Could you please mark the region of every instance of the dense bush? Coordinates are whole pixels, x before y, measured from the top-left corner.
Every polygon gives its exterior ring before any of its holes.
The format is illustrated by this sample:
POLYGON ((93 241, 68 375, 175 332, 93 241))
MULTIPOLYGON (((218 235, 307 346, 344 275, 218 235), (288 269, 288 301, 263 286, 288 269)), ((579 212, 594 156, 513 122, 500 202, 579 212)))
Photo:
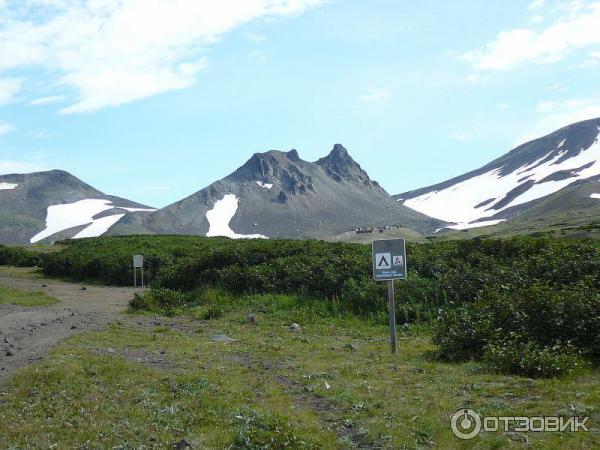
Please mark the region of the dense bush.
MULTIPOLYGON (((484 359, 502 370, 533 374, 568 373, 550 368, 571 364, 579 356, 592 361, 600 361, 600 245, 598 241, 524 237, 509 239, 479 239, 407 245, 409 278, 396 284, 396 299, 398 322, 431 322, 440 317, 436 340, 440 348, 440 355, 448 360, 484 359), (521 352, 501 351, 508 335, 514 337, 521 352), (537 372, 530 367, 542 367, 537 372)), ((292 240, 241 240, 177 236, 128 236, 66 241, 62 251, 44 256, 42 263, 46 273, 81 280, 91 278, 110 284, 132 284, 131 258, 134 253, 145 254, 147 281, 152 284, 153 292, 149 300, 167 305, 172 301, 184 301, 182 297, 169 297, 169 292, 184 293, 209 286, 225 290, 233 294, 291 294, 337 305, 336 310, 384 319, 386 312, 385 284, 371 281, 370 247, 365 245, 292 240)))
POLYGON ((22 247, 8 247, 0 245, 0 265, 7 265, 19 267, 33 267, 42 265, 42 261, 43 255, 40 253, 34 252, 22 247))
POLYGON ((448 360, 485 359, 495 367, 505 372, 524 374, 530 376, 550 376, 568 373, 577 368, 576 362, 582 357, 597 363, 600 359, 600 291, 581 280, 577 285, 550 286, 540 285, 517 288, 511 291, 488 291, 480 301, 455 308, 447 308, 442 313, 434 340, 440 347, 440 356, 448 360))
POLYGON ((570 375, 584 369, 587 364, 573 347, 556 344, 551 347, 547 346, 541 346, 535 342, 524 342, 518 339, 509 339, 491 343, 486 346, 483 360, 494 369, 502 373, 522 375, 535 378, 541 377, 545 378, 570 375))

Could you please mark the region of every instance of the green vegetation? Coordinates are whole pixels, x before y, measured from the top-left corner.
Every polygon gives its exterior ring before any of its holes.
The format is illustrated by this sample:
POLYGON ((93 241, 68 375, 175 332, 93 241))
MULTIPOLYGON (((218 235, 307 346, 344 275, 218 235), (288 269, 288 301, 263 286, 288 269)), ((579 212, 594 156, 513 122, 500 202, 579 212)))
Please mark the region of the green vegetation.
POLYGON ((30 267, 42 265, 42 256, 38 253, 22 247, 9 247, 0 245, 0 265, 7 265, 19 267, 30 267))
POLYGON ((58 300, 41 291, 28 292, 6 287, 0 286, 0 304, 10 304, 24 306, 46 306, 54 304, 58 302, 58 300))
MULTIPOLYGON (((398 324, 422 324, 436 329, 434 341, 439 347, 439 357, 451 361, 484 360, 492 370, 538 377, 568 375, 600 361, 600 245, 598 241, 543 237, 520 237, 502 240, 476 238, 471 240, 408 245, 409 279, 396 285, 398 324)), ((386 322, 385 285, 371 280, 370 249, 365 245, 293 240, 237 240, 176 236, 129 236, 66 241, 64 250, 40 256, 45 274, 80 280, 94 279, 109 284, 129 284, 131 276, 131 256, 137 252, 145 255, 147 279, 152 283, 152 291, 132 302, 132 307, 170 315, 181 313, 197 305, 206 289, 217 288, 235 297, 253 294, 291 295, 301 299, 305 305, 313 303, 330 313, 356 315, 382 324, 386 322)))
POLYGON ((533 379, 488 373, 477 363, 448 364, 431 357, 436 350, 425 327, 415 325, 399 330, 399 355, 390 355, 387 327, 354 315, 329 312, 322 303, 291 295, 265 294, 233 295, 224 291, 209 289, 198 293, 195 304, 182 309, 188 316, 172 319, 148 320, 149 326, 136 324, 147 319, 139 316, 107 330, 76 335, 59 345, 47 359, 22 371, 0 394, 0 448, 169 448, 184 438, 196 448, 219 449, 303 449, 388 448, 495 449, 506 448, 573 449, 593 448, 597 439, 598 419, 589 422, 590 433, 483 433, 471 441, 459 441, 450 431, 450 415, 466 405, 485 415, 534 416, 564 414, 596 414, 600 398, 598 370, 576 376, 566 382, 560 379, 533 379), (211 342, 215 333, 230 336, 235 342, 211 342), (300 331, 290 331, 292 321, 300 324, 300 331), (256 325, 247 320, 248 313, 255 313, 256 325), (189 316, 207 319, 192 321, 189 316))

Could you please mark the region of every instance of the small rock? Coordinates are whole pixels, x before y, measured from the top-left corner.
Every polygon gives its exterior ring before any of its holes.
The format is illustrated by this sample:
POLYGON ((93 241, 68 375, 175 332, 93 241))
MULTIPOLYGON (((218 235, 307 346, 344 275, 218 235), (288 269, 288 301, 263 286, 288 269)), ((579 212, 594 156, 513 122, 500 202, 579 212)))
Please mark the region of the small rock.
POLYGON ((77 329, 77 326, 75 325, 73 325, 69 328, 72 329, 77 329))
POLYGON ((6 349, 5 355, 7 356, 11 356, 9 357, 15 356, 14 350, 10 349, 9 349, 7 351, 6 349))
POLYGON ((297 323, 292 323, 290 327, 290 330, 294 332, 296 332, 300 331, 301 328, 300 327, 297 323))
POLYGON ((41 284, 43 285, 40 287, 45 288, 48 286, 46 284, 41 284))
POLYGON ((7 344, 10 344, 11 342, 10 338, 8 337, 4 337, 3 342, 7 344))
POLYGON ((177 442, 172 445, 172 448, 176 450, 184 450, 191 449, 192 447, 190 443, 187 440, 183 439, 177 442))
POLYGON ((210 340, 213 342, 222 342, 226 343, 235 342, 235 339, 223 334, 218 334, 210 337, 210 340))
POLYGON ((356 346, 352 343, 349 343, 345 345, 344 348, 349 350, 353 352, 358 350, 358 347, 356 346))
POLYGON ((107 350, 106 351, 111 354, 115 353, 115 350, 112 348, 107 348, 107 350))
POLYGON ((82 286, 80 290, 84 291, 88 289, 86 288, 88 287, 82 286))
POLYGON ((257 318, 255 314, 251 313, 249 313, 247 318, 248 322, 254 325, 257 325, 257 318))

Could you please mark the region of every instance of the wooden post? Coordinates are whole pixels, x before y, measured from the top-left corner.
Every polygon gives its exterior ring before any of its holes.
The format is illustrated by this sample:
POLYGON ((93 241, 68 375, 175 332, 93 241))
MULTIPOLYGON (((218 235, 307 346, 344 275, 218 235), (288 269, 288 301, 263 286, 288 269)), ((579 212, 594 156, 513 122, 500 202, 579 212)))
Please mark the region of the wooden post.
POLYGON ((143 289, 144 286, 144 269, 142 265, 141 270, 141 285, 143 289))
POLYGON ((137 287, 137 270, 134 266, 133 271, 134 269, 134 287, 137 287))
POLYGON ((394 296, 394 280, 388 280, 388 308, 390 331, 390 335, 391 351, 393 354, 397 354, 396 327, 395 307, 394 296))

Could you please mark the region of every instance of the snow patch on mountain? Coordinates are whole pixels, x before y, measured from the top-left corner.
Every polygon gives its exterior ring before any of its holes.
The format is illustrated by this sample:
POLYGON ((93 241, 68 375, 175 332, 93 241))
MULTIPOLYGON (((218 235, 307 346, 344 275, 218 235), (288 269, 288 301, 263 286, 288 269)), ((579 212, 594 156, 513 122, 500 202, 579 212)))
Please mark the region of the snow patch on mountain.
POLYGON ((0 190, 14 190, 17 186, 18 188, 18 184, 1 182, 3 183, 0 183, 0 190))
POLYGON ((405 201, 404 205, 435 218, 456 223, 463 226, 484 218, 490 217, 503 210, 544 197, 560 190, 576 181, 600 175, 600 144, 597 137, 594 144, 586 150, 582 150, 575 156, 561 161, 561 158, 568 152, 563 141, 563 150, 551 157, 553 150, 532 163, 523 166, 510 173, 502 175, 500 167, 437 191, 433 191, 405 201), (503 204, 495 207, 512 191, 518 187, 524 190, 522 192, 514 191, 514 198, 505 200, 503 204), (563 179, 547 179, 558 172, 569 175, 563 179))
POLYGON ((154 212, 158 210, 154 208, 133 208, 123 207, 119 207, 119 209, 121 209, 125 210, 129 212, 154 212))
POLYGON ((261 181, 256 181, 257 185, 262 188, 270 190, 272 189, 273 185, 272 183, 265 183, 261 181))
POLYGON ((104 199, 85 199, 73 203, 52 205, 47 208, 46 228, 42 231, 31 238, 30 243, 36 243, 54 234, 67 229, 88 224, 90 225, 77 234, 74 238, 89 237, 95 237, 103 234, 124 215, 119 214, 98 219, 94 219, 93 217, 105 211, 116 208, 112 201, 104 199))
POLYGON ((237 197, 233 194, 227 194, 220 200, 216 201, 213 208, 206 213, 206 217, 209 223, 209 230, 206 235, 208 237, 224 236, 234 239, 246 239, 267 238, 267 237, 259 234, 247 235, 237 234, 231 229, 229 224, 237 212, 239 201, 237 197))
POLYGON ((118 222, 126 214, 116 214, 109 216, 104 217, 95 220, 87 227, 74 236, 73 239, 85 238, 94 237, 100 236, 107 232, 109 228, 118 222))
POLYGON ((505 221, 505 219, 501 219, 499 220, 493 220, 483 221, 468 223, 461 223, 445 227, 444 228, 452 229, 457 230, 464 230, 474 228, 489 226, 495 225, 505 221))
POLYGON ((596 194, 591 194, 590 197, 594 199, 600 199, 600 193, 594 193, 596 194))

